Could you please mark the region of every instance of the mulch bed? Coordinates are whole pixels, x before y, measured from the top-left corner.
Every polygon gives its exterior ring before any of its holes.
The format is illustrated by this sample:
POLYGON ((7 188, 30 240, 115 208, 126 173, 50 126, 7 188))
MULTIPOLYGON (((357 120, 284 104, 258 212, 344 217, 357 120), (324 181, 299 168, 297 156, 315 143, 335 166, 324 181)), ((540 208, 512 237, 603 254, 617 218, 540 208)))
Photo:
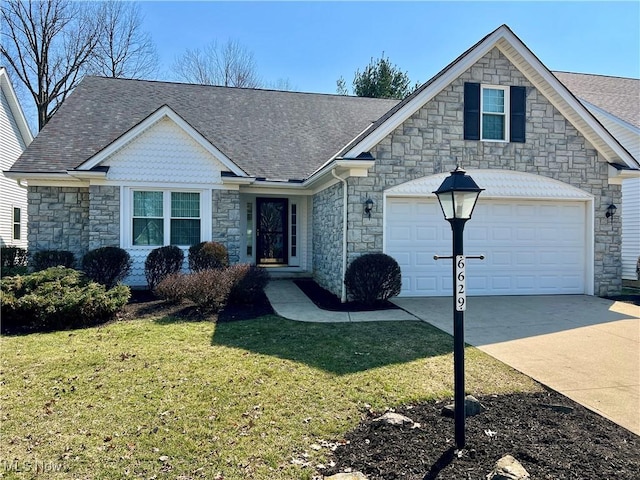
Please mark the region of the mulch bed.
POLYGON ((378 302, 374 305, 370 305, 352 301, 343 303, 340 300, 336 295, 321 287, 313 279, 297 279, 293 281, 312 301, 315 305, 324 310, 343 312, 351 312, 368 311, 392 309, 396 309, 399 307, 388 301, 382 301, 378 302))
POLYGON ((440 415, 442 408, 447 402, 435 402, 399 408, 395 411, 420 424, 418 429, 407 425, 393 426, 372 421, 385 412, 367 412, 361 424, 341 441, 331 458, 335 465, 321 472, 326 476, 350 469, 361 472, 371 480, 403 479, 412 480, 455 479, 484 480, 494 467, 496 461, 507 454, 512 455, 523 465, 533 480, 551 479, 558 480, 602 480, 606 479, 627 480, 638 479, 640 470, 640 437, 594 413, 554 391, 541 393, 478 397, 487 410, 477 416, 466 418, 466 447, 459 452, 454 448, 454 419, 440 415))
POLYGON ((148 290, 132 290, 130 299, 121 315, 121 319, 137 318, 153 316, 158 317, 171 317, 179 319, 193 321, 212 320, 222 323, 250 319, 272 314, 274 311, 264 292, 253 305, 227 305, 219 314, 201 314, 193 304, 187 302, 179 304, 170 304, 158 299, 148 290))

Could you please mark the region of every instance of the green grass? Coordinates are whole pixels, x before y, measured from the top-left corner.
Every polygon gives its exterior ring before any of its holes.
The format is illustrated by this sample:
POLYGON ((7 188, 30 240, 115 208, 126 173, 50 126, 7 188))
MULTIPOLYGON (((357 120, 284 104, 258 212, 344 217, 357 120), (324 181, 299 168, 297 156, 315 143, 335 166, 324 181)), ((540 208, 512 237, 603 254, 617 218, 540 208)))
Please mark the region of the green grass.
MULTIPOLYGON (((422 322, 316 324, 292 322, 273 315, 253 320, 216 325, 209 322, 181 322, 166 318, 112 323, 100 328, 1 338, 0 386, 0 476, 7 478, 33 478, 36 467, 47 470, 45 477, 70 479, 163 478, 285 479, 312 478, 312 469, 293 464, 292 458, 304 459, 314 465, 326 459, 328 451, 309 448, 321 440, 335 441, 354 428, 369 405, 378 410, 398 405, 452 396, 452 338, 422 322)), ((470 346, 466 352, 466 390, 478 394, 538 390, 536 383, 470 346)))

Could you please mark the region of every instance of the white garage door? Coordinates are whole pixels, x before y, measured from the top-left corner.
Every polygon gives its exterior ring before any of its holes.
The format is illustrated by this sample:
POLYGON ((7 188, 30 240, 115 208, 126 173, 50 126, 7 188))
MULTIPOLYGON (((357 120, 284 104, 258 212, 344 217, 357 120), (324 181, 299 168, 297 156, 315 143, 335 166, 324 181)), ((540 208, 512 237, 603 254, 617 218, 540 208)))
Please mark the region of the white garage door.
MULTIPOLYGON (((579 201, 545 201, 481 199, 464 231, 464 250, 466 255, 485 254, 485 260, 468 260, 467 265, 467 288, 470 295, 585 294, 586 236, 585 232, 586 204, 579 201)), ((402 296, 446 296, 452 293, 452 260, 434 260, 433 255, 452 255, 451 226, 445 221, 436 198, 389 198, 387 200, 385 243, 385 252, 395 258, 401 267, 403 280, 402 296)))

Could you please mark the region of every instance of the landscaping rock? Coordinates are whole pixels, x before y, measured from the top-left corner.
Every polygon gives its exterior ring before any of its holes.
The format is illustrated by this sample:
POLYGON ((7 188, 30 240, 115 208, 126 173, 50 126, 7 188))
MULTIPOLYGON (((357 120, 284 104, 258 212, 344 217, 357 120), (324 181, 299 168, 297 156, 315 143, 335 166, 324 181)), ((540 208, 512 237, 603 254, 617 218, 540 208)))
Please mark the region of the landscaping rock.
POLYGON ((324 477, 324 480, 369 480, 366 476, 360 472, 351 472, 347 473, 339 473, 328 477, 324 477))
POLYGON ((401 426, 407 424, 414 425, 415 422, 410 418, 394 412, 388 412, 380 417, 373 419, 374 422, 382 422, 391 425, 401 426))
MULTIPOLYGON (((471 417, 477 415, 485 411, 487 409, 475 397, 471 395, 467 395, 465 398, 465 417, 471 417)), ((450 404, 443 407, 442 412, 443 416, 453 417, 455 408, 454 409, 454 404, 450 404)))
POLYGON ((510 455, 506 455, 497 461, 493 471, 487 475, 487 480, 529 480, 530 476, 523 466, 516 459, 510 455))

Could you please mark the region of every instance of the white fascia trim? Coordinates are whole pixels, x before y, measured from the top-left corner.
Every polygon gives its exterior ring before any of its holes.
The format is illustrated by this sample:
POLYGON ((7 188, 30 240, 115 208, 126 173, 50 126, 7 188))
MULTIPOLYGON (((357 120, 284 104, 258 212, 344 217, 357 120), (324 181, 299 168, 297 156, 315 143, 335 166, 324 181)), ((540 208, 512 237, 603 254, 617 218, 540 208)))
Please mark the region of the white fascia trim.
POLYGON ((27 121, 12 84, 9 79, 6 69, 4 67, 0 67, 0 87, 5 93, 8 103, 21 135, 23 141, 26 147, 33 141, 33 135, 27 121))
POLYGON ((255 178, 249 177, 224 177, 224 175, 221 179, 223 185, 234 186, 238 186, 251 185, 256 181, 255 178))
POLYGON ((164 118, 168 118, 185 131, 195 141, 237 176, 245 177, 246 173, 242 170, 174 111, 169 107, 165 105, 109 145, 78 167, 79 170, 89 170, 97 166, 103 161, 126 145, 152 126, 164 118))
POLYGON ((549 70, 514 34, 505 30, 495 45, 515 66, 521 62, 508 51, 508 47, 512 47, 516 52, 554 91, 558 97, 544 95, 544 89, 540 87, 540 81, 523 69, 519 70, 563 115, 569 121, 583 134, 590 143, 594 144, 594 137, 599 137, 611 151, 606 152, 594 145, 609 161, 615 160, 611 154, 616 156, 632 169, 640 167, 635 160, 603 126, 597 120, 589 111, 549 70), (585 130, 583 126, 575 124, 567 113, 567 106, 575 112, 591 131, 585 130), (508 45, 501 44, 500 40, 508 45), (558 98, 563 101, 558 102, 558 98))
POLYGON ((87 179, 91 180, 96 179, 106 179, 107 175, 107 172, 83 171, 70 170, 66 173, 72 177, 82 179, 87 179))
POLYGON ((320 170, 315 173, 301 184, 305 188, 317 189, 317 185, 320 183, 332 182, 333 178, 332 172, 334 168, 339 168, 339 177, 344 178, 352 176, 362 177, 368 175, 368 170, 375 165, 375 160, 365 160, 341 158, 332 161, 328 163, 320 170))
POLYGON ((619 170, 609 164, 608 169, 608 178, 609 184, 614 185, 622 185, 623 180, 633 178, 640 178, 640 170, 619 170))
POLYGON ((42 182, 50 181, 53 182, 58 182, 75 183, 81 180, 80 179, 74 178, 69 175, 68 172, 54 172, 48 173, 30 172, 8 171, 4 171, 3 173, 5 177, 19 181, 21 180, 25 180, 32 184, 32 182, 41 182, 38 184, 43 184, 42 182))

